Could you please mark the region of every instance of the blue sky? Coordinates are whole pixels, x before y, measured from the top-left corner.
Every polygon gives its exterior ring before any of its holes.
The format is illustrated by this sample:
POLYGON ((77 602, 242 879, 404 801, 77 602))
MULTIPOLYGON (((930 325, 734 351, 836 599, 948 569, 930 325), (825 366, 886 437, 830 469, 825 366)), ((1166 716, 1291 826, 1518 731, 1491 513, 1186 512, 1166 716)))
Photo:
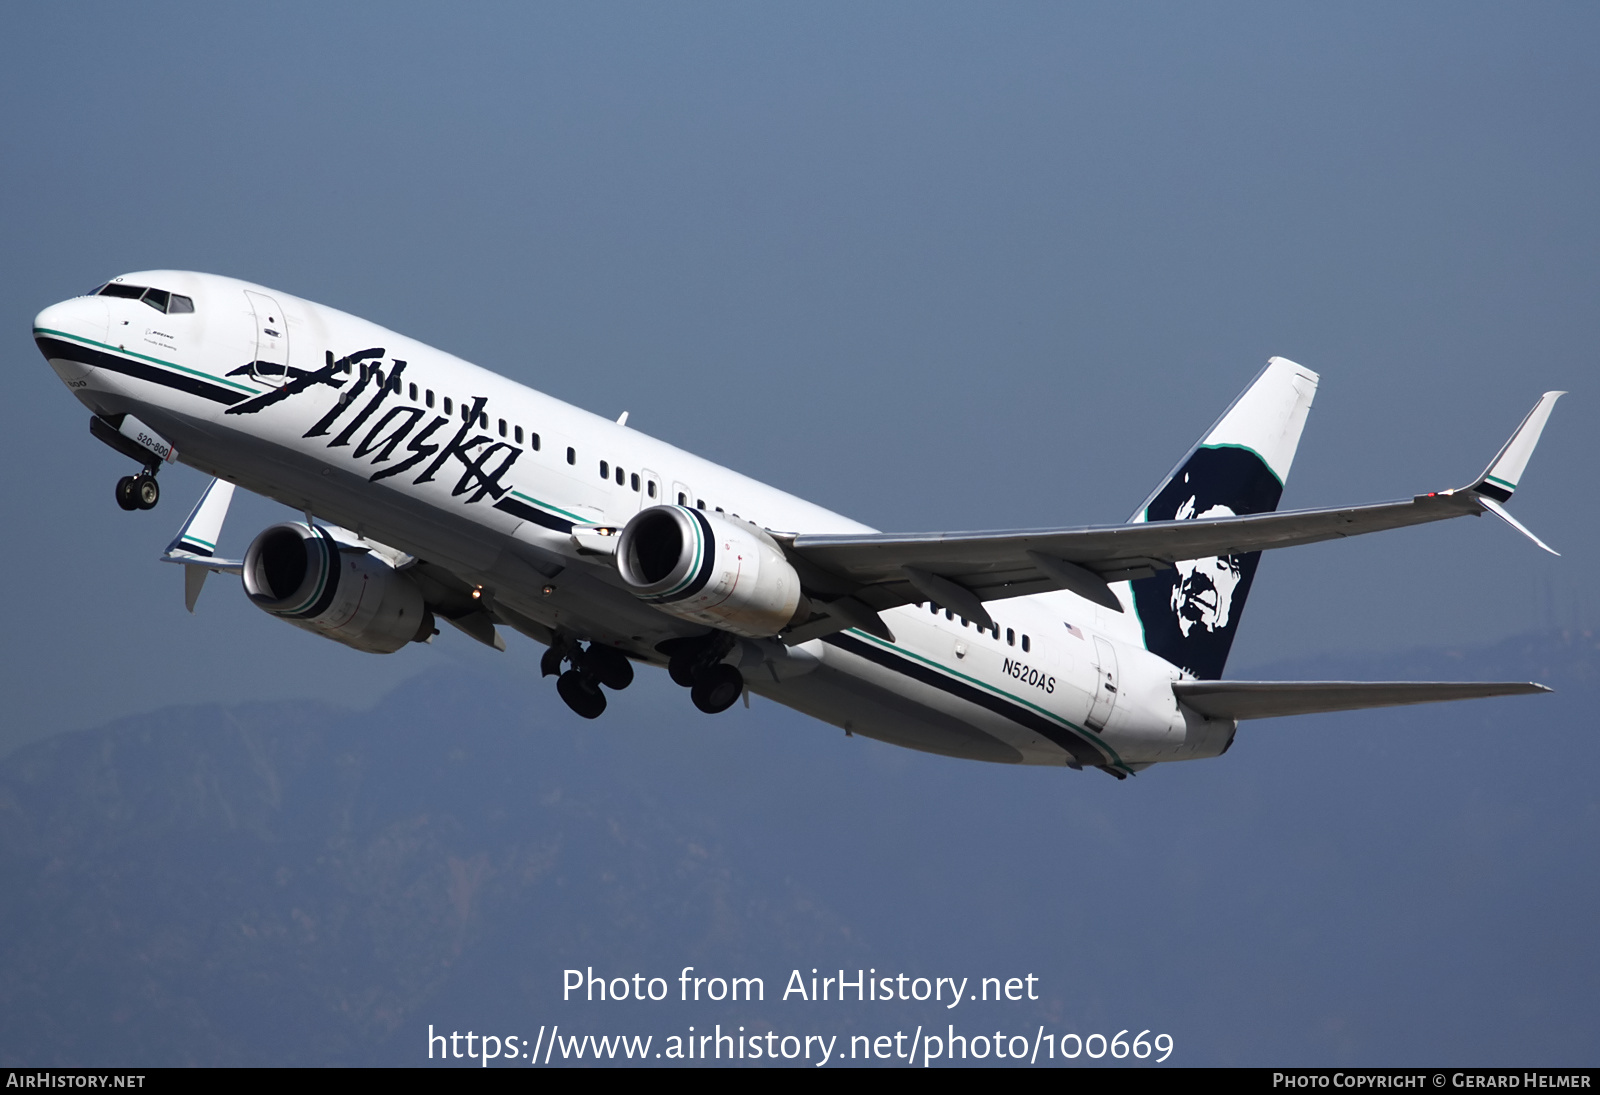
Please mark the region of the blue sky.
MULTIPOLYGON (((494 657, 453 638, 384 659, 351 653, 270 621, 219 580, 187 618, 176 571, 154 561, 203 481, 177 468, 155 513, 123 514, 110 493, 126 462, 87 436, 86 416, 31 347, 28 324, 37 309, 128 269, 173 266, 237 275, 355 312, 677 443, 888 530, 987 528, 1120 521, 1272 353, 1318 369, 1324 378, 1284 505, 1387 499, 1467 482, 1544 389, 1568 388, 1514 507, 1564 558, 1551 560, 1495 522, 1463 522, 1271 555, 1262 565, 1231 669, 1291 654, 1492 639, 1552 621, 1592 620, 1600 595, 1592 489, 1597 265, 1597 12, 1587 5, 549 5, 224 7, 86 4, 15 9, 0 53, 3 323, 11 362, 0 425, 18 455, 3 491, 13 531, 0 548, 13 583, 0 680, 13 712, 0 744, 177 701, 313 696, 364 704, 427 664, 494 657)), ((224 546, 239 550, 275 510, 261 501, 237 505, 224 546)), ((505 656, 532 668, 536 651, 524 643, 505 656)))

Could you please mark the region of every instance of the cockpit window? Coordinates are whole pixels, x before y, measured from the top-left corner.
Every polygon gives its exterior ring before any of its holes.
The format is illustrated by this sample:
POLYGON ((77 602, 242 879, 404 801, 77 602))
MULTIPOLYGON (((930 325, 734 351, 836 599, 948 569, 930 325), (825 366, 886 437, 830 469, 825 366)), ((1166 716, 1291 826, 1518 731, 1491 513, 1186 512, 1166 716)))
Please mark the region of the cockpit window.
POLYGON ((158 289, 112 282, 102 287, 94 294, 129 299, 138 299, 160 312, 168 314, 193 313, 195 308, 190 297, 158 289))

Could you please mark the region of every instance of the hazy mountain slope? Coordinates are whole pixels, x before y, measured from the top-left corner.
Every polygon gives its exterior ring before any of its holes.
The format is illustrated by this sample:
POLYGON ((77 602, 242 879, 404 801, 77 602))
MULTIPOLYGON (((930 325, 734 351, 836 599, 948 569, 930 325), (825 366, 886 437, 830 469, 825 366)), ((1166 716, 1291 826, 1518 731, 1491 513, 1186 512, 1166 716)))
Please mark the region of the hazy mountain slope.
POLYGON ((1544 679, 1556 696, 1247 724, 1226 758, 1157 769, 1120 784, 1099 774, 966 764, 878 746, 764 703, 708 719, 650 673, 597 724, 579 723, 517 659, 487 678, 431 671, 364 713, 298 703, 170 710, 40 742, 0 762, 0 1056, 7 1063, 420 1062, 427 1025, 533 1032, 541 1022, 660 1033, 715 1021, 863 1033, 915 1022, 1172 1032, 1186 1063, 1594 1062, 1600 961, 1592 942, 1600 804, 1590 776, 1599 653, 1591 636, 1539 635, 1481 649, 1314 660, 1263 675, 1544 679), (1042 1000, 1001 1010, 777 1004, 788 971, 811 966, 961 976, 1039 974, 1042 1000), (674 976, 681 967, 766 978, 770 1002, 755 1008, 560 1004, 562 968, 674 976))

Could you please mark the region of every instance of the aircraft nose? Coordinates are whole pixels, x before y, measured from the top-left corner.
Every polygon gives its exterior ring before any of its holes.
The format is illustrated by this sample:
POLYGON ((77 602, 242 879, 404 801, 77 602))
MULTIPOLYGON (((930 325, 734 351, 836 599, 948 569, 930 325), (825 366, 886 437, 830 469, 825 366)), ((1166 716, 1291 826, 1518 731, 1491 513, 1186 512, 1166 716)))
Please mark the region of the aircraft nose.
POLYGON ((54 304, 42 310, 34 320, 35 339, 63 335, 100 342, 105 342, 108 323, 109 311, 106 301, 98 297, 78 297, 54 304))
POLYGON ((97 297, 73 298, 47 307, 36 316, 34 323, 34 336, 36 344, 47 361, 63 382, 76 391, 83 389, 92 371, 92 356, 86 353, 85 342, 101 346, 106 341, 110 310, 105 300, 97 297))

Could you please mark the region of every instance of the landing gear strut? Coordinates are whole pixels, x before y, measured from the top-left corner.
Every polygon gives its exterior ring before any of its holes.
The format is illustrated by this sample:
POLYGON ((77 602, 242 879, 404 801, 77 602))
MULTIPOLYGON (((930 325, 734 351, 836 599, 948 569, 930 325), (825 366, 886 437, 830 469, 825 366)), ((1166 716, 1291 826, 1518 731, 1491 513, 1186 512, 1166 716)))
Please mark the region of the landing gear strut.
POLYGON ((744 691, 743 676, 736 667, 721 662, 733 647, 734 638, 724 632, 701 637, 670 640, 658 645, 657 650, 669 656, 668 672, 674 682, 690 689, 692 703, 701 711, 710 714, 720 713, 733 705, 744 691))
POLYGON ((160 497, 160 489, 153 471, 147 470, 136 475, 123 477, 117 482, 115 494, 118 505, 123 509, 129 511, 137 509, 148 510, 154 508, 160 497))
POLYGON ((559 641, 547 650, 540 660, 542 676, 558 675, 557 690, 564 702, 581 717, 594 719, 604 712, 608 702, 600 686, 619 691, 631 684, 634 678, 634 669, 626 655, 616 648, 592 642, 586 648, 576 642, 559 641), (570 662, 572 667, 564 672, 561 667, 564 662, 570 662))

